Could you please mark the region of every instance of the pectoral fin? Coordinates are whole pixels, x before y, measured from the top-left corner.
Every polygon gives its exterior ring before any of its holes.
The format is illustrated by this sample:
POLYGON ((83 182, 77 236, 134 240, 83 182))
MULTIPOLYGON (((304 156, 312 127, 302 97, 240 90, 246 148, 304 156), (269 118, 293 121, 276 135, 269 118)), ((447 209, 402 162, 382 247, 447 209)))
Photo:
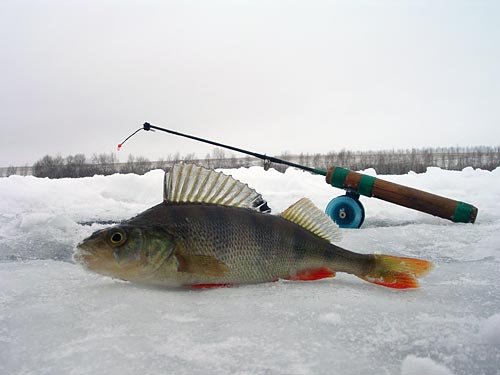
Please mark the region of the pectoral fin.
POLYGON ((178 265, 178 271, 202 275, 213 276, 224 276, 229 270, 227 265, 216 258, 212 256, 206 255, 195 255, 178 253, 174 255, 177 257, 178 265))

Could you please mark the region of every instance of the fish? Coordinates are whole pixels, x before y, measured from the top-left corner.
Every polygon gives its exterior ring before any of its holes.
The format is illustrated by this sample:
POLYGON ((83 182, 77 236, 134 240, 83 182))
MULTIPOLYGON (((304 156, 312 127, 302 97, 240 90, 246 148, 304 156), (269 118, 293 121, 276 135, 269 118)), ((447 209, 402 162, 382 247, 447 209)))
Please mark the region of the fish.
POLYGON ((307 198, 301 199, 276 216, 261 195, 247 185, 229 175, 192 164, 176 164, 165 173, 163 201, 132 218, 121 223, 95 232, 77 245, 73 257, 74 261, 90 271, 117 279, 143 284, 200 289, 272 282, 280 280, 311 281, 334 277, 337 272, 349 273, 373 284, 396 289, 419 288, 418 279, 432 270, 432 263, 426 260, 392 255, 356 253, 336 245, 341 239, 341 231, 333 221, 307 198))

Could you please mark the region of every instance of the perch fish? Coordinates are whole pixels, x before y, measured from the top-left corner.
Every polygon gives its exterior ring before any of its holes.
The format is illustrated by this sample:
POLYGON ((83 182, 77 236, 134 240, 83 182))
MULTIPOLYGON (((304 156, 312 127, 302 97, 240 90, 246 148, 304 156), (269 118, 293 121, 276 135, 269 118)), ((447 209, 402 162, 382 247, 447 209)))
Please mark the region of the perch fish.
POLYGON ((178 287, 205 288, 269 282, 281 279, 311 281, 335 276, 335 272, 346 272, 374 284, 397 289, 415 288, 419 286, 417 279, 430 271, 432 263, 426 260, 378 254, 358 254, 333 244, 341 239, 340 231, 334 222, 308 199, 303 198, 278 215, 272 215, 262 196, 245 184, 225 174, 190 164, 180 164, 173 167, 165 174, 163 202, 118 225, 97 231, 77 245, 74 256, 74 260, 93 272, 137 283, 178 287))

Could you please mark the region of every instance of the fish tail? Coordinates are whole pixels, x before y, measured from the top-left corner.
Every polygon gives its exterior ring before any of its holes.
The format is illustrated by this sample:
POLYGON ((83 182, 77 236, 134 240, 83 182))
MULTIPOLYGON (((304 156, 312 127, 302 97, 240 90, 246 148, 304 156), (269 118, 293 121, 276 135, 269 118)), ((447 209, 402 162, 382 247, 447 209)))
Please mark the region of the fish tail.
POLYGON ((374 255, 374 264, 372 270, 368 273, 359 277, 369 282, 391 288, 399 289, 418 288, 419 284, 417 279, 426 275, 432 269, 433 265, 430 261, 420 259, 376 254, 378 255, 374 255))

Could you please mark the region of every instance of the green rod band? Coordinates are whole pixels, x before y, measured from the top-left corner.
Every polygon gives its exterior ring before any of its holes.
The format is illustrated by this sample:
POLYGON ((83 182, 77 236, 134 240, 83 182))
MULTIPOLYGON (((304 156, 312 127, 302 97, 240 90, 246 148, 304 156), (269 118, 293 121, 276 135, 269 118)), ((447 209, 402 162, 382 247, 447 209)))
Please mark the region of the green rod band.
POLYGON ((458 222, 467 223, 471 222, 471 216, 474 208, 472 205, 462 202, 458 202, 455 209, 454 213, 451 219, 452 219, 453 222, 458 222))
POLYGON ((372 197, 372 192, 374 183, 376 179, 375 177, 367 175, 362 175, 359 183, 358 190, 357 190, 359 194, 369 197, 372 197))
POLYGON ((331 182, 331 186, 332 185, 339 188, 344 188, 344 182, 347 176, 350 172, 350 170, 343 168, 339 167, 335 167, 332 178, 331 182))

